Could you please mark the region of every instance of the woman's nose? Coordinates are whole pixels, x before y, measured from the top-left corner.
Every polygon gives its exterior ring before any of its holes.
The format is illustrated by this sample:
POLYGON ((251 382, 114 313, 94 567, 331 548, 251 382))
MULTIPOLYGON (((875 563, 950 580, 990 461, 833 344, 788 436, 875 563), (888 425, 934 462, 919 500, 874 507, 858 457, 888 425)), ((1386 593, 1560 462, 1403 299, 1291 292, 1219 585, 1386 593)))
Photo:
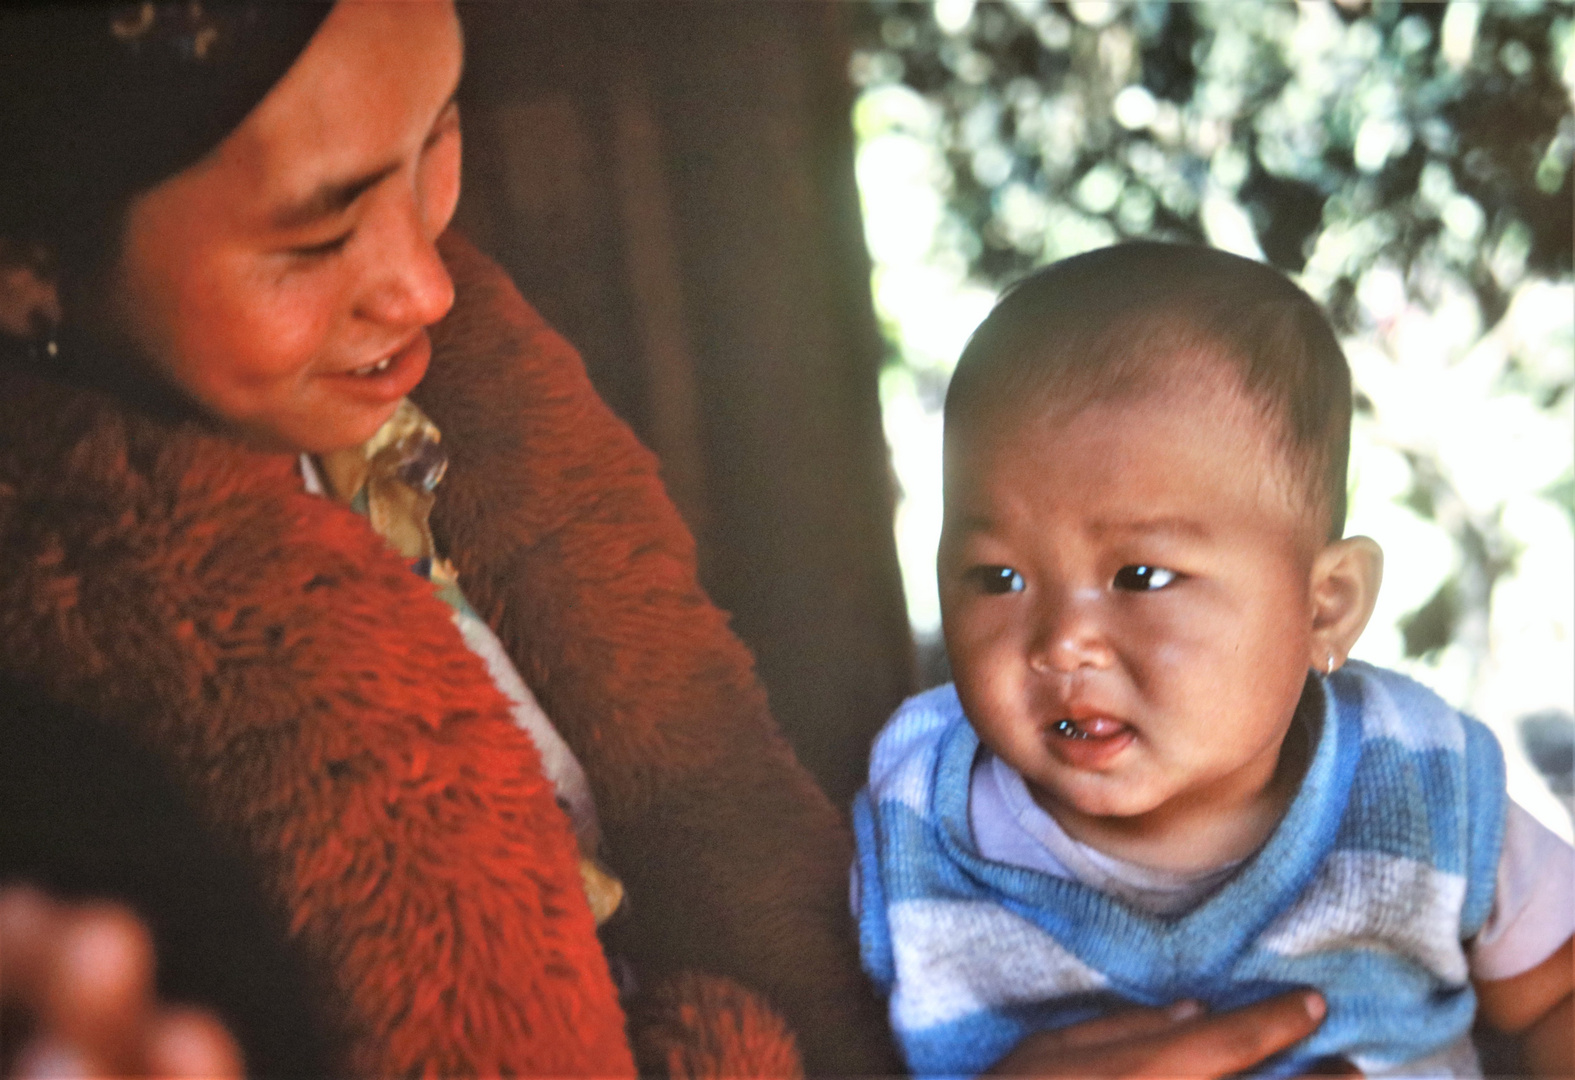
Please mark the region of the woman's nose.
POLYGON ((453 305, 455 295, 453 283, 415 207, 411 205, 400 213, 401 220, 385 232, 386 242, 373 257, 370 268, 371 282, 359 305, 363 317, 389 326, 412 329, 430 325, 441 319, 453 305))
POLYGON ((1114 652, 1103 624, 1100 597, 1070 593, 1054 599, 1039 616, 1038 631, 1031 645, 1029 660, 1035 671, 1063 674, 1086 668, 1106 668, 1114 662, 1114 652))

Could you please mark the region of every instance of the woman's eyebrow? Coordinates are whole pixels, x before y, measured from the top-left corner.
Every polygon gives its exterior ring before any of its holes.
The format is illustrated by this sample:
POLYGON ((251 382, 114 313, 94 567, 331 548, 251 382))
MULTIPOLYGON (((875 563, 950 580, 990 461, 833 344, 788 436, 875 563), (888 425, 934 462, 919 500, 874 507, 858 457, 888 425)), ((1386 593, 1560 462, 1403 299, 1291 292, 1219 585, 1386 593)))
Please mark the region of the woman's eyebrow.
POLYGON ((438 139, 442 132, 441 128, 444 118, 457 108, 458 88, 451 94, 437 114, 432 126, 423 145, 430 146, 438 139))
MULTIPOLYGON (((342 212, 366 191, 400 168, 400 162, 392 162, 362 176, 343 181, 326 181, 303 199, 279 208, 270 217, 270 224, 276 229, 284 231, 302 227, 342 212)), ((433 128, 455 106, 457 91, 450 95, 438 112, 433 128)), ((430 145, 435 131, 429 134, 424 145, 430 145)))
POLYGON ((276 210, 270 217, 270 224, 277 230, 291 230, 343 212, 362 194, 399 169, 399 162, 394 162, 351 180, 324 182, 305 198, 276 210))

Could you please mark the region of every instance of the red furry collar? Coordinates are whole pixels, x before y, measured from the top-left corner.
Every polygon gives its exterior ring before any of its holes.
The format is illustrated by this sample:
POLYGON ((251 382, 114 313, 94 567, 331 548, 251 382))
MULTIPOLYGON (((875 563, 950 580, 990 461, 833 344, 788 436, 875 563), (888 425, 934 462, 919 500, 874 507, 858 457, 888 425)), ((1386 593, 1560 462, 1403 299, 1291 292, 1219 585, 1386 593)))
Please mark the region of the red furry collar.
POLYGON ((335 1026, 352 1033, 344 1068, 359 1075, 631 1072, 619 1009, 580 889, 572 838, 539 772, 534 747, 516 728, 480 662, 464 648, 445 606, 352 513, 303 493, 294 458, 253 453, 199 430, 128 414, 101 398, 9 372, 0 384, 0 549, 9 572, 0 584, 1 672, 128 728, 168 759, 211 824, 256 857, 270 892, 345 1010, 335 1026), (524 973, 507 994, 498 992, 502 972, 524 973))
MULTIPOLYGON (((619 1006, 578 880, 573 838, 538 768, 538 756, 441 603, 355 514, 303 492, 294 458, 251 452, 200 428, 132 414, 106 398, 10 370, 0 374, 0 676, 125 728, 167 762, 213 827, 249 855, 340 1010, 345 1072, 369 1076, 420 1074, 627 1075, 634 1068, 619 1006)), ((619 946, 648 971, 697 966, 766 992, 799 1029, 813 1071, 874 1074, 893 1066, 879 1011, 858 971, 845 900, 850 847, 844 826, 773 729, 746 651, 696 584, 692 541, 662 490, 655 461, 596 396, 575 353, 520 299, 505 275, 453 235, 441 242, 460 300, 435 333, 432 370, 414 397, 444 432, 451 463, 432 521, 476 610, 491 624, 589 775, 604 830, 606 859, 628 886, 632 915, 619 946)), ((658 1010, 636 1036, 645 1061, 725 1074, 792 1068, 792 1039, 757 998, 685 976, 652 994, 658 1010)))

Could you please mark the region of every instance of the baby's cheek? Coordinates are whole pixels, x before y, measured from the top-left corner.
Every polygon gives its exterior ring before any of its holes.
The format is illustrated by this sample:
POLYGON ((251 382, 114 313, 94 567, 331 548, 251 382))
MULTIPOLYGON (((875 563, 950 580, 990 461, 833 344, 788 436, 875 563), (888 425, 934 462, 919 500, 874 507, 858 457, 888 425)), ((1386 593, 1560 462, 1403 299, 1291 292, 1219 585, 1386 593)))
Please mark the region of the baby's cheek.
POLYGON ((958 694, 969 720, 984 741, 993 748, 1010 739, 1021 726, 1022 703, 1009 678, 998 669, 987 665, 965 665, 960 671, 954 670, 958 694))
POLYGON ((1169 635, 1155 635, 1134 643, 1123 653, 1125 672, 1141 695, 1152 704, 1171 709, 1183 704, 1192 696, 1208 692, 1212 680, 1206 659, 1192 643, 1179 640, 1169 635))

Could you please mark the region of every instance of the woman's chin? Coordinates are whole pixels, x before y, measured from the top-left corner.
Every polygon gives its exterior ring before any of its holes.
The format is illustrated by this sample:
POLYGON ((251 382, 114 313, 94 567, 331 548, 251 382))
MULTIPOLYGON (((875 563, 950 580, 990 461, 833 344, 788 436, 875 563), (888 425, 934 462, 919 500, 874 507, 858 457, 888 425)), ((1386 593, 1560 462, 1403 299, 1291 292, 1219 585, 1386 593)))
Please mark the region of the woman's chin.
POLYGON ((255 419, 233 425, 234 432, 248 445, 265 452, 321 455, 359 446, 369 440, 397 410, 399 401, 383 405, 302 414, 276 420, 255 419))
POLYGON ((354 421, 324 426, 309 443, 302 440, 297 448, 304 452, 321 455, 360 446, 369 440, 395 412, 398 406, 396 402, 368 414, 364 414, 354 421))

